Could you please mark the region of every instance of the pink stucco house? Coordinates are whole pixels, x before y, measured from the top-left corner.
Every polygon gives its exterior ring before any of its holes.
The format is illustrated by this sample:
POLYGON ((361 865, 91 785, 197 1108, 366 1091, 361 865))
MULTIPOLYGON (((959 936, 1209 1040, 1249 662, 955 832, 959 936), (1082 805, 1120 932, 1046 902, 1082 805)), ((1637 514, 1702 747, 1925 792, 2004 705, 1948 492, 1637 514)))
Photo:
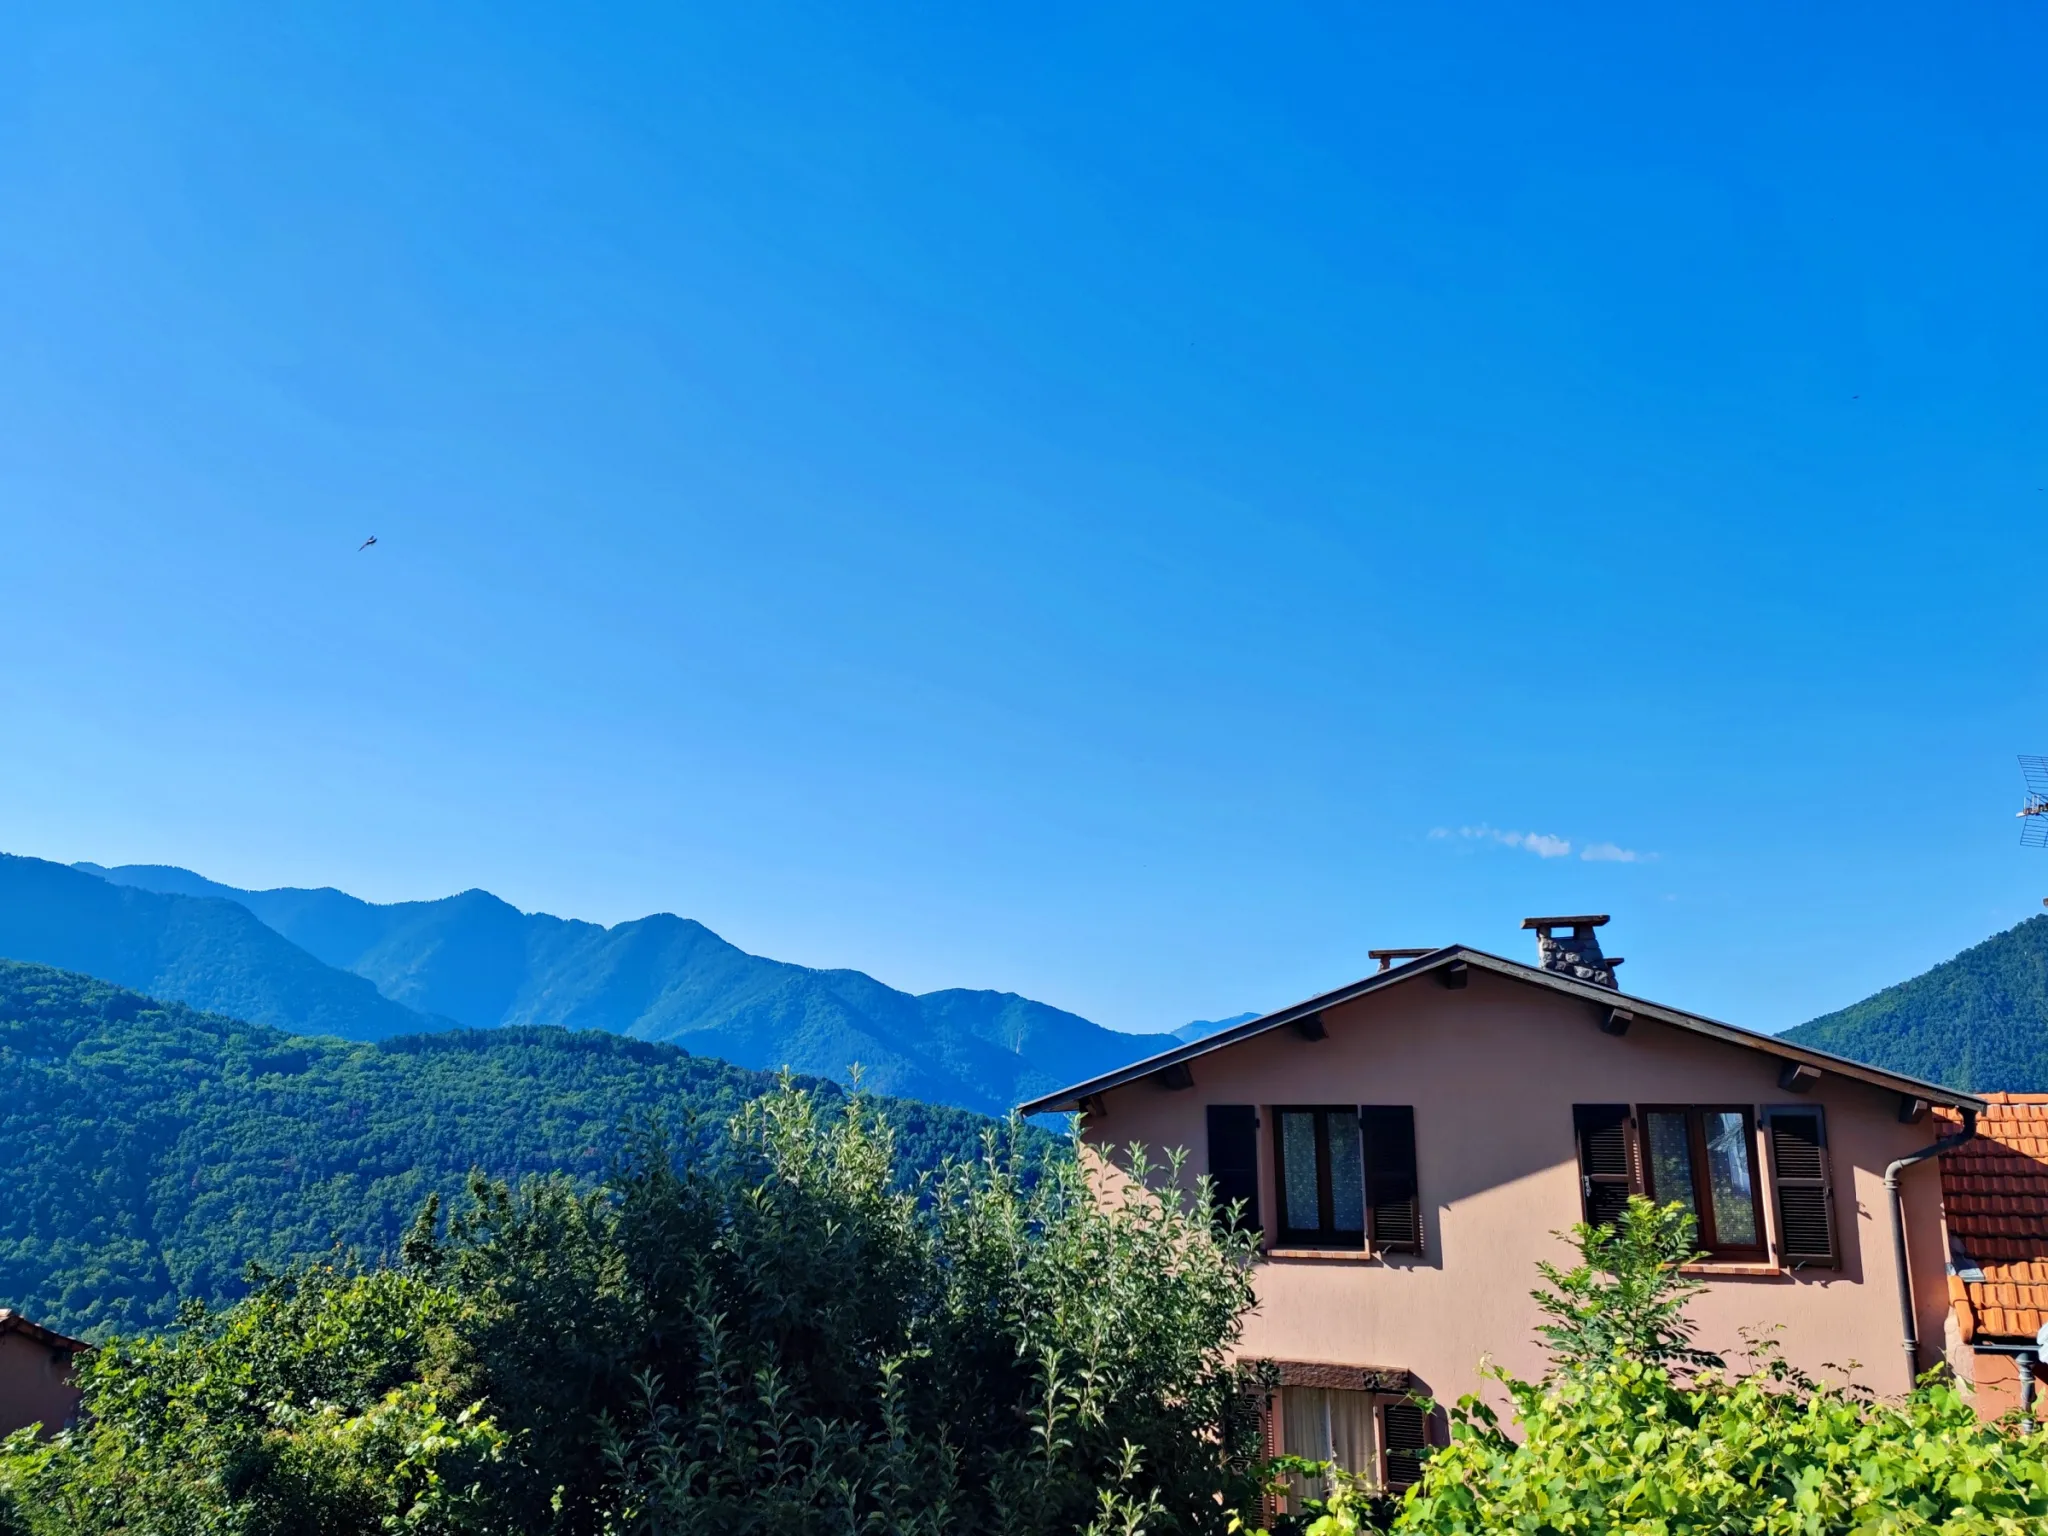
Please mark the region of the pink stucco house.
POLYGON ((1541 1373, 1535 1262, 1569 1255, 1556 1234, 1583 1219, 1609 1219, 1633 1190, 1689 1203, 1699 1215, 1705 1290, 1692 1306, 1703 1345, 1739 1358, 1746 1330, 1769 1330, 1793 1364, 1894 1394, 1943 1357, 1950 1307, 1940 1174, 1932 1164, 1944 1137, 1967 1134, 1985 1101, 1622 993, 1591 916, 1533 919, 1539 963, 1529 965, 1466 947, 1374 952, 1382 968, 1361 981, 1021 1106, 1028 1112, 1080 1110, 1083 1144, 1113 1161, 1127 1145, 1188 1149, 1187 1176, 1206 1174, 1264 1238, 1242 1355, 1275 1362, 1281 1386, 1270 1415, 1274 1448, 1339 1462, 1398 1487, 1413 1470, 1415 1447, 1442 1434, 1410 1401, 1488 1391, 1486 1360, 1528 1377, 1541 1373))
POLYGON ((0 1307, 0 1437, 37 1423, 47 1435, 71 1423, 77 1412, 80 1395, 72 1380, 75 1362, 90 1346, 33 1322, 10 1309, 0 1307))

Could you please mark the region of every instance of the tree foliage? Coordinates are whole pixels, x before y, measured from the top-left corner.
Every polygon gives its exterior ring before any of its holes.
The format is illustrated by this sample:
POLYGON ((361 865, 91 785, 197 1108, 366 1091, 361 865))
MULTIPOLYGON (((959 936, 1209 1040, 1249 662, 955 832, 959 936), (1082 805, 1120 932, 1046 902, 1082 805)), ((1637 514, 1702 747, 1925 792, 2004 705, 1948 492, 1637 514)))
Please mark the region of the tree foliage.
POLYGON ((1621 1358, 1698 1367, 1723 1365, 1721 1357, 1693 1345, 1696 1328, 1684 1308, 1703 1285, 1682 1275, 1682 1266, 1704 1256, 1696 1248, 1694 1218, 1677 1202, 1660 1207, 1641 1195, 1631 1196, 1624 1219, 1615 1225, 1577 1224, 1571 1234, 1581 1261, 1567 1269, 1542 1260, 1537 1267, 1545 1285, 1531 1293, 1549 1321, 1538 1329, 1560 1371, 1597 1370, 1621 1358))
MULTIPOLYGON (((0 1205, 0 1302, 61 1330, 88 1336, 168 1324, 187 1296, 221 1305, 243 1293, 242 1267, 252 1257, 276 1269, 345 1246, 372 1256, 394 1251, 426 1198, 458 1196, 473 1168, 507 1180, 563 1170, 592 1185, 619 1151, 622 1122, 657 1116, 700 1157, 723 1147, 723 1122, 777 1079, 665 1046, 604 1033, 533 1029, 463 1031, 362 1044, 304 1037, 155 1001, 86 977, 0 960, 0 1162, 9 1172, 10 1199, 0 1205)), ((903 1178, 976 1154, 988 1118, 913 1101, 882 1100, 903 1178)), ((823 1104, 844 1099, 835 1085, 809 1083, 823 1104)), ((1050 1148, 1050 1137, 1024 1132, 1034 1148, 1050 1148)))
POLYGON ((477 1179, 449 1221, 426 1209, 391 1267, 316 1266, 261 1280, 251 1297, 217 1312, 194 1306, 169 1338, 116 1343, 87 1366, 83 1425, 40 1447, 23 1438, 0 1454, 0 1508, 29 1536, 155 1531, 251 1536, 360 1531, 863 1533, 1217 1532, 1252 1485, 1256 1427, 1227 1354, 1250 1298, 1249 1239, 1212 1230, 1205 1199, 1139 1163, 1130 1199, 1098 1204, 1071 1158, 1040 1168, 1003 1137, 912 1190, 896 1179, 891 1127, 876 1109, 787 1086, 739 1110, 714 1154, 645 1132, 598 1189, 551 1177, 514 1185, 477 1179))
POLYGON ((1541 1383, 1497 1375, 1512 1405, 1513 1434, 1475 1397, 1453 1409, 1452 1443, 1426 1460, 1422 1482, 1406 1497, 1396 1528, 1419 1536, 1475 1536, 1505 1532, 1647 1536, 1741 1532, 1764 1536, 1870 1536, 1923 1531, 1953 1536, 2035 1536, 2048 1527, 2048 1466, 2039 1443, 2015 1424, 1982 1425, 1961 1390, 1934 1372, 1903 1402, 1885 1402, 1849 1386, 1821 1384, 1787 1367, 1766 1339, 1758 1341, 1749 1371, 1732 1375, 1694 1347, 1680 1309, 1693 1289, 1677 1271, 1693 1246, 1691 1218, 1676 1206, 1659 1209, 1638 1196, 1618 1227, 1575 1228, 1582 1263, 1568 1270, 1544 1269, 1554 1367, 1541 1383))

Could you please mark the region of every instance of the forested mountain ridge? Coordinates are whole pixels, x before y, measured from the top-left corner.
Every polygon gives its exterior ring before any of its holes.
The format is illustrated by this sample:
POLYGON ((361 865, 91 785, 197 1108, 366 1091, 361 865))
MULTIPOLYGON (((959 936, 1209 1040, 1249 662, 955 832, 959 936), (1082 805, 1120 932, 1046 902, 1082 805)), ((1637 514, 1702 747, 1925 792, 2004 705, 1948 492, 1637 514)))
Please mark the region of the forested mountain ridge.
MULTIPOLYGON (((677 1044, 757 1069, 791 1068, 844 1082, 855 1063, 875 1090, 998 1114, 1035 1095, 1170 1048, 1173 1036, 1125 1034, 1013 993, 956 988, 912 996, 859 971, 815 969, 748 954, 696 921, 662 913, 611 926, 524 912, 480 889, 433 901, 373 905, 334 889, 241 891, 172 866, 84 866, 72 875, 160 893, 160 899, 235 903, 314 960, 371 984, 385 999, 421 1017, 441 1017, 474 1028, 537 1024, 608 1031, 677 1044)), ((46 955, 7 948, 0 932, 0 953, 42 962, 46 955)), ((223 1005, 168 988, 165 993, 202 1007, 223 1005)))
MULTIPOLYGON (((504 1179, 556 1170, 596 1178, 621 1147, 620 1126, 637 1117, 657 1117, 680 1134, 718 1127, 740 1104, 773 1086, 773 1076, 607 1033, 534 1028, 450 1032, 365 1043, 305 1037, 152 999, 82 975, 0 960, 0 1167, 6 1168, 7 1198, 0 1202, 0 1302, 65 1331, 163 1325, 183 1295, 218 1301, 240 1293, 243 1265, 320 1254, 338 1241, 372 1255, 392 1249, 429 1192, 457 1193, 472 1167, 504 1179)), ((885 1099, 906 1170, 975 1154, 990 1121, 959 1109, 885 1099)))
POLYGON ((2048 1092, 2048 915, 2041 915, 2002 932, 1915 977, 1885 989, 1857 1003, 1789 1030, 1784 1039, 1968 1091, 2048 1092))

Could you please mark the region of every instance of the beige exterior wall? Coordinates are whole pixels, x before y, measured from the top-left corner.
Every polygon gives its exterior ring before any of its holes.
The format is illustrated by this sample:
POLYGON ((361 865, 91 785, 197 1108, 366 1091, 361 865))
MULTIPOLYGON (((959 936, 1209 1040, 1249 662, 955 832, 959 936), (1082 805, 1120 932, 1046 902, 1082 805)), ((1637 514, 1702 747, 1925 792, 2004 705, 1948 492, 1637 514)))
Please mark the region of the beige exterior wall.
POLYGON ((80 1396, 70 1382, 71 1357, 19 1332, 0 1333, 0 1436, 38 1422, 50 1433, 69 1422, 80 1396))
MULTIPOLYGON (((1569 1250, 1554 1235, 1582 1218, 1572 1107, 1575 1103, 1824 1104, 1843 1268, 1715 1277, 1693 1305, 1702 1344, 1737 1357, 1743 1328, 1776 1328, 1787 1358, 1815 1374, 1856 1361, 1855 1379, 1887 1395, 1908 1386, 1882 1172, 1888 1161, 1926 1145, 1940 1128, 1899 1124, 1897 1094, 1831 1075, 1799 1097, 1777 1088, 1778 1058, 1639 1018, 1624 1038, 1600 1033, 1592 1004, 1474 968, 1460 991, 1424 976, 1326 1011, 1327 1038, 1313 1043, 1284 1027, 1192 1061, 1193 1088, 1172 1091, 1146 1080, 1111 1091, 1082 1134, 1099 1147, 1187 1148, 1189 1177, 1207 1171, 1206 1107, 1210 1102, 1260 1105, 1261 1214, 1273 1241, 1273 1105, 1413 1104, 1425 1249, 1421 1255, 1269 1257, 1258 1267, 1258 1303, 1240 1347, 1244 1356, 1407 1369, 1441 1402, 1472 1391, 1502 1400, 1480 1372, 1487 1358, 1523 1377, 1541 1374, 1540 1315, 1530 1298, 1538 1258, 1567 1259, 1569 1250)), ((1931 1161, 1904 1175, 1922 1370, 1942 1357, 1947 1304, 1938 1176, 1931 1161)), ((1768 1157, 1760 1146, 1765 1216, 1776 1252, 1768 1157)))

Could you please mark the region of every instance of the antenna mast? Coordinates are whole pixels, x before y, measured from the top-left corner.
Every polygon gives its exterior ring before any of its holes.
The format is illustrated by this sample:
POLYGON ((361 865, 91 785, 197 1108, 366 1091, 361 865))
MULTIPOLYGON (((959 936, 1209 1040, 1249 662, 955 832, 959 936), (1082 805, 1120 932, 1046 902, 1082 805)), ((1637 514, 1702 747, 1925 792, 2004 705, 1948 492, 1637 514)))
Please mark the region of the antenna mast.
POLYGON ((2022 846, 2048 847, 2048 757, 2021 755, 2019 760, 2025 786, 2023 807, 2015 814, 2022 820, 2022 846))

